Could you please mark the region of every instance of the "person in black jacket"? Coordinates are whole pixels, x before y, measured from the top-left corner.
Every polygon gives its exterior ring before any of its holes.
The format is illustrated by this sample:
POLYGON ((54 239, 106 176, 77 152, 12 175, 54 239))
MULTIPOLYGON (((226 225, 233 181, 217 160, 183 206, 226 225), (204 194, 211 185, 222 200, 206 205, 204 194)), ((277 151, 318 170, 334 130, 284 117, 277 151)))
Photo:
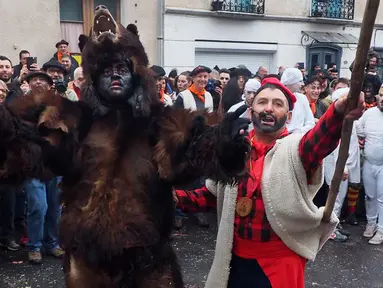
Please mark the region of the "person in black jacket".
POLYGON ((19 64, 18 64, 13 67, 14 70, 13 74, 13 78, 15 78, 19 77, 21 73, 20 73, 24 66, 24 68, 26 68, 27 62, 27 58, 31 56, 30 55, 29 51, 25 50, 21 50, 19 53, 19 60, 20 60, 19 64))
POLYGON ((55 46, 57 48, 57 52, 52 56, 61 63, 61 57, 65 54, 69 55, 71 59, 72 66, 73 66, 75 70, 79 65, 76 59, 72 56, 71 56, 69 51, 68 48, 69 43, 65 40, 60 40, 62 41, 57 42, 55 46))

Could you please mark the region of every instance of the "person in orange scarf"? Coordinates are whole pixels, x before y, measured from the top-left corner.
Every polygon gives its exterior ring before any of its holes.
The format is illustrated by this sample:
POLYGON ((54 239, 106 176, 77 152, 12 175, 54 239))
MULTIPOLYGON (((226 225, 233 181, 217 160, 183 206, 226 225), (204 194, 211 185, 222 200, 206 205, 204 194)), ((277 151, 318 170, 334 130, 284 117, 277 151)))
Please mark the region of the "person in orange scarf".
POLYGON ((55 47, 57 48, 57 52, 53 55, 53 59, 54 58, 61 63, 61 59, 64 54, 66 54, 70 56, 72 65, 74 68, 74 69, 80 66, 79 65, 76 59, 70 55, 70 53, 68 49, 69 44, 66 40, 62 39, 62 40, 56 43, 55 47))
POLYGON ((306 90, 306 96, 309 102, 310 106, 310 108, 314 116, 315 120, 315 122, 318 122, 320 117, 326 112, 327 108, 327 107, 319 98, 321 91, 322 83, 321 78, 317 77, 311 77, 313 78, 309 79, 306 85, 305 92, 306 90))
POLYGON ((193 70, 190 75, 193 79, 193 84, 187 89, 179 94, 174 104, 175 108, 185 109, 189 109, 193 111, 197 110, 201 110, 208 109, 211 113, 213 110, 213 99, 210 93, 206 91, 205 87, 207 86, 209 78, 209 74, 211 73, 211 69, 205 66, 200 65, 193 70))
MULTIPOLYGON (((213 112, 214 108, 214 103, 212 95, 208 92, 205 88, 208 84, 210 74, 212 71, 211 69, 205 66, 200 65, 193 69, 193 70, 190 74, 193 80, 193 84, 187 89, 179 93, 173 106, 174 108, 179 109, 188 109, 192 111, 201 110, 207 109, 209 112, 213 112)), ((205 228, 209 227, 209 223, 206 217, 203 213, 194 213, 195 218, 198 225, 205 228)), ((177 188, 192 189, 202 187, 205 180, 201 177, 186 187, 175 187, 177 188)), ((176 217, 176 223, 178 227, 182 226, 182 217, 178 210, 176 217)))

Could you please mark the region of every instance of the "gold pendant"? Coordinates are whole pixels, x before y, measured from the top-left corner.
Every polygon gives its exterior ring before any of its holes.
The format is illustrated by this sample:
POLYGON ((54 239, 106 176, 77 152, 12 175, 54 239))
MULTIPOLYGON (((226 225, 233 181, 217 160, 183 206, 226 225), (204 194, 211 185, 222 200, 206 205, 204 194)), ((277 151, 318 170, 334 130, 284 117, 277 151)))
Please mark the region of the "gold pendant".
POLYGON ((249 215, 251 211, 252 207, 252 201, 250 198, 246 197, 242 197, 237 201, 236 210, 237 214, 241 217, 245 217, 249 215))

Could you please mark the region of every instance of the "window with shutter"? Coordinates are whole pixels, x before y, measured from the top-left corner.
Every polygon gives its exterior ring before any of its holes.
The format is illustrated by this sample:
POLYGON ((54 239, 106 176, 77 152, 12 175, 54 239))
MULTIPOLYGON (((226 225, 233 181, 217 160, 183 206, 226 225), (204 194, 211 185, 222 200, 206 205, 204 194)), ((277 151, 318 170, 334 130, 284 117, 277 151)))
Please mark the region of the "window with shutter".
POLYGON ((61 36, 61 38, 57 40, 64 39, 69 42, 69 51, 72 53, 80 53, 78 46, 78 38, 80 34, 84 34, 88 35, 91 27, 94 14, 94 9, 99 5, 103 5, 107 6, 110 12, 117 22, 120 22, 120 0, 59 0, 60 8, 61 36))

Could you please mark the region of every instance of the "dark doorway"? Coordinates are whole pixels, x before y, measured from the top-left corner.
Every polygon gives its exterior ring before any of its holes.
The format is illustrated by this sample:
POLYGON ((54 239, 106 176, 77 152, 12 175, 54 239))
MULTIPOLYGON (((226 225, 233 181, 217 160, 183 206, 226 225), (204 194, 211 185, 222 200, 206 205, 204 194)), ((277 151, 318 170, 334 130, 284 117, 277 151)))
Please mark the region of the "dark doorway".
POLYGON ((306 50, 307 55, 306 60, 307 70, 310 71, 313 65, 320 64, 321 68, 327 70, 330 64, 334 62, 337 66, 338 70, 340 70, 341 61, 342 53, 342 47, 335 45, 331 44, 319 43, 315 43, 307 47, 306 50))

